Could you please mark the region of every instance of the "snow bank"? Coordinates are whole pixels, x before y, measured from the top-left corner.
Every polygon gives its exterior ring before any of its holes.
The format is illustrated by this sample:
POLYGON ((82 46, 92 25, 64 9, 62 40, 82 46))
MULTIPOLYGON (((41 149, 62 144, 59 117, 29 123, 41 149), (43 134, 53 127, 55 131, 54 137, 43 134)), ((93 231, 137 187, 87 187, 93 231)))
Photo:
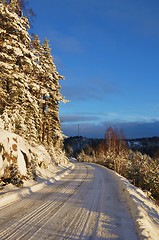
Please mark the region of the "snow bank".
POLYGON ((51 157, 43 145, 37 145, 33 147, 31 147, 32 152, 36 155, 37 163, 37 165, 45 168, 52 162, 51 157))
POLYGON ((13 202, 23 198, 24 197, 40 190, 44 187, 49 184, 53 184, 54 182, 59 180, 69 173, 74 169, 74 165, 70 163, 67 167, 65 166, 66 167, 56 169, 56 173, 54 168, 54 174, 50 175, 53 177, 49 178, 48 177, 50 176, 48 172, 49 172, 47 169, 44 175, 44 178, 39 178, 39 182, 38 183, 32 180, 24 182, 23 188, 19 189, 19 188, 11 184, 7 185, 2 191, 1 189, 0 202, 0 207, 3 207, 13 202), (47 171, 47 175, 46 173, 47 171))
MULTIPOLYGON (((31 193, 39 190, 47 184, 51 184, 56 181, 60 179, 71 171, 74 166, 71 162, 67 161, 61 161, 64 165, 53 162, 48 152, 43 145, 37 145, 33 147, 28 144, 26 140, 18 135, 5 130, 0 129, 0 179, 4 179, 0 183, 0 206, 3 206, 20 198, 31 193), (17 188, 15 185, 9 184, 4 187, 4 180, 13 178, 19 174, 21 174, 23 185, 21 189, 17 188), (28 171, 36 171, 36 182, 32 180, 25 180, 31 178, 28 171), (19 170, 16 173, 16 167, 19 170)), ((67 158, 64 156, 64 160, 67 158)))
POLYGON ((46 165, 42 167, 37 166, 36 171, 37 175, 37 179, 35 179, 39 182, 45 181, 45 183, 50 184, 48 183, 53 183, 54 181, 59 179, 59 175, 60 177, 60 178, 64 176, 62 175, 64 172, 64 175, 69 173, 70 171, 70 169, 74 168, 74 166, 73 164, 68 162, 66 165, 58 164, 58 165, 51 162, 50 164, 46 166, 46 165))
POLYGON ((115 176, 117 181, 117 186, 119 190, 121 196, 127 205, 133 219, 135 223, 138 234, 140 238, 140 240, 155 240, 159 239, 159 207, 155 205, 155 203, 147 197, 145 193, 140 189, 131 184, 130 183, 127 179, 123 177, 116 173, 115 172, 115 176))

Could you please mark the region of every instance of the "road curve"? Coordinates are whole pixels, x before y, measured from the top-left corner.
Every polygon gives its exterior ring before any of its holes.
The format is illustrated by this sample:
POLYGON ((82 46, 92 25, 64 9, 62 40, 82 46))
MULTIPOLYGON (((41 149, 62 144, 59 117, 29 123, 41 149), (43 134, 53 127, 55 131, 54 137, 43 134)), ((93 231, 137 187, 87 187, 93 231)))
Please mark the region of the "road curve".
POLYGON ((56 183, 48 186, 37 192, 28 196, 28 197, 0 209, 0 240, 16 240, 20 239, 23 240, 30 239, 35 240, 44 239, 51 240, 55 239, 59 240, 64 239, 76 239, 85 240, 89 239, 98 240, 102 239, 119 240, 138 240, 133 223, 127 210, 120 199, 113 176, 108 169, 96 165, 79 163, 75 165, 75 169, 68 175, 56 183))

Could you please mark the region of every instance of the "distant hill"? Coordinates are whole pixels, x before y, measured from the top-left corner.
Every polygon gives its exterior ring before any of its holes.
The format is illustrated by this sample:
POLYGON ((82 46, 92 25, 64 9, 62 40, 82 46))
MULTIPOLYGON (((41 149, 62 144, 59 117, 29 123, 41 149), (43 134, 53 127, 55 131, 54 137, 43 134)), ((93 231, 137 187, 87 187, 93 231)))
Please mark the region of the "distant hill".
POLYGON ((135 150, 142 152, 140 153, 146 154, 152 157, 156 157, 156 155, 159 155, 159 137, 149 137, 147 138, 128 139, 127 141, 129 146, 132 150, 137 151, 135 150))
MULTIPOLYGON (((147 137, 149 138, 144 138, 128 139, 126 140, 130 149, 131 149, 134 151, 140 151, 141 153, 146 154, 152 157, 157 156, 155 155, 159 154, 159 137, 147 137)), ((75 137, 70 137, 65 139, 64 141, 64 145, 66 152, 71 153, 71 155, 75 157, 75 156, 85 148, 89 146, 95 146, 100 143, 103 139, 89 138, 84 137, 80 136, 73 136, 75 137)))
POLYGON ((104 139, 88 138, 80 136, 73 136, 75 137, 70 137, 65 139, 64 142, 64 146, 65 150, 68 155, 73 155, 71 156, 75 157, 85 148, 89 146, 93 146, 98 144, 104 139))

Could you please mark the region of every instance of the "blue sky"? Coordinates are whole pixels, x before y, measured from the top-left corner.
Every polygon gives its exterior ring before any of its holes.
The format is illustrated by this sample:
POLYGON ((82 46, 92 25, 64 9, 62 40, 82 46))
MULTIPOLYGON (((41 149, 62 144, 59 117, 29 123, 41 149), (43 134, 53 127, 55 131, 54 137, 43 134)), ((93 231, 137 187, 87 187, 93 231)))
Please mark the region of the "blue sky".
POLYGON ((65 76, 65 80, 60 82, 62 94, 71 102, 66 104, 60 104, 60 116, 62 129, 66 135, 73 136, 78 134, 78 127, 79 125, 80 135, 88 137, 103 137, 107 127, 111 126, 123 129, 127 138, 159 136, 159 70, 159 0, 70 0, 35 0, 29 3, 37 15, 34 21, 31 31, 39 36, 42 42, 45 36, 49 41, 55 63, 60 74, 65 76))

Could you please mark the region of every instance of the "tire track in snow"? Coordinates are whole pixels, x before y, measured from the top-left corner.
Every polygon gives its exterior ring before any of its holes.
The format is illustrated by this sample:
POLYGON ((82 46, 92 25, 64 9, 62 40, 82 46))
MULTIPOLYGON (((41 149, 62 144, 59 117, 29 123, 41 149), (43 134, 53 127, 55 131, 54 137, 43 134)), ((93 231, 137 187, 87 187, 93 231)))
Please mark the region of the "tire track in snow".
POLYGON ((55 188, 51 193, 52 195, 52 192, 56 193, 57 189, 60 190, 59 193, 60 196, 57 196, 54 201, 51 201, 51 198, 33 211, 9 226, 8 226, 0 232, 0 238, 1 240, 6 239, 30 239, 33 234, 39 230, 39 226, 42 225, 40 224, 45 225, 50 218, 54 216, 57 212, 65 203, 77 190, 82 183, 84 182, 87 177, 87 171, 86 173, 81 175, 79 180, 76 175, 74 178, 75 173, 71 179, 63 183, 61 188, 61 186, 55 188), (74 189, 70 190, 69 186, 72 185, 72 182, 77 184, 74 184, 74 189), (65 199, 64 201, 63 199, 63 194, 68 195, 65 199), (64 188, 68 186, 68 188, 64 188), (79 181, 74 181, 77 180, 79 181))
MULTIPOLYGON (((66 204, 62 206, 57 213, 55 218, 50 219, 44 227, 45 228, 40 229, 33 239, 37 240, 42 239, 52 239, 56 240, 71 239, 90 240, 111 239, 113 240, 118 239, 127 240, 129 239, 134 240, 138 239, 135 232, 130 216, 126 213, 127 211, 119 200, 119 198, 115 184, 114 180, 111 176, 106 168, 102 168, 99 166, 90 165, 86 165, 88 168, 88 176, 84 183, 80 187, 76 193, 68 200, 66 204), (92 172, 95 173, 90 177, 92 172)), ((83 165, 81 163, 81 168, 83 165)))
MULTIPOLYGON (((38 202, 38 206, 22 217, 13 224, 9 223, 4 229, 4 225, 0 226, 2 230, 2 235, 0 235, 0 239, 13 240, 45 240, 43 239, 52 240, 76 239, 85 240, 120 239, 125 240, 129 239, 133 240, 137 240, 137 237, 129 215, 120 200, 119 197, 115 181, 107 169, 96 165, 86 164, 77 164, 74 173, 66 177, 61 184, 54 186, 52 190, 48 189, 49 190, 44 196, 39 198, 42 191, 39 191, 39 197, 36 193, 30 202, 33 203, 34 199, 38 202)), ((5 218, 4 209, 3 210, 2 218, 5 218)))
MULTIPOLYGON (((97 204, 98 206, 99 195, 98 197, 98 194, 96 198, 92 198, 92 194, 91 190, 93 190, 95 196, 96 191, 95 190, 97 186, 100 190, 100 188, 96 182, 95 179, 94 169, 89 166, 88 169, 88 178, 85 180, 89 183, 87 183, 87 186, 83 186, 83 190, 81 185, 79 191, 77 194, 76 198, 80 199, 80 192, 83 192, 84 188, 87 192, 82 199, 82 201, 80 205, 79 202, 75 201, 75 207, 73 202, 67 202, 67 205, 71 207, 71 212, 68 212, 68 208, 66 211, 64 208, 65 206, 62 207, 59 212, 58 215, 62 214, 62 220, 64 227, 60 225, 60 229, 58 224, 53 225, 51 219, 48 224, 45 228, 47 229, 52 228, 52 232, 54 232, 51 239, 57 240, 62 239, 85 239, 84 235, 87 228, 87 232, 89 231, 90 225, 87 226, 87 223, 92 221, 91 216, 94 209, 97 204), (62 237, 61 238, 60 233, 62 233, 62 237), (79 207, 76 206, 78 203, 79 207)), ((48 234, 40 233, 42 234, 42 236, 39 234, 36 239, 38 239, 38 237, 42 239, 48 239, 48 234)), ((92 234, 95 223, 91 229, 92 234)), ((91 239, 90 236, 89 239, 91 239)))
POLYGON ((88 188, 88 193, 85 198, 82 206, 80 206, 84 208, 78 210, 78 211, 80 214, 78 217, 78 219, 74 219, 73 223, 72 224, 77 227, 74 227, 71 232, 71 236, 73 237, 72 233, 74 233, 74 235, 78 236, 78 239, 85 239, 85 236, 90 236, 86 238, 91 240, 96 231, 98 227, 98 223, 100 216, 101 212, 101 208, 103 199, 103 195, 101 190, 103 187, 101 188, 101 185, 103 185, 103 182, 98 182, 95 177, 96 177, 93 170, 93 178, 92 176, 93 181, 91 182, 90 183, 90 188, 88 188), (93 192, 89 190, 93 189, 93 192), (98 195, 97 192, 97 188, 98 190, 98 195))
MULTIPOLYGON (((77 191, 78 189, 87 178, 88 174, 88 167, 85 167, 87 172, 86 173, 83 179, 81 179, 81 182, 76 189, 70 196, 70 197, 65 200, 64 204, 62 204, 58 210, 61 210, 62 212, 62 207, 64 207, 66 202, 73 196, 71 195, 74 195, 77 191)), ((49 220, 48 218, 48 222, 46 222, 37 232, 36 231, 34 235, 37 235, 40 230, 43 229, 41 228, 48 224, 51 224, 49 223, 53 220, 51 219, 54 218, 57 212, 58 214, 58 212, 57 210, 56 212, 49 220)), ((39 237, 35 236, 37 237, 35 239, 39 239, 41 235, 41 233, 40 232, 39 237)), ((34 239, 34 237, 33 235, 30 239, 34 239)), ((74 223, 74 219, 73 217, 73 221, 74 223)), ((56 239, 56 237, 53 238, 56 239)), ((71 212, 72 214, 72 209, 71 212)), ((57 239, 59 239, 58 237, 57 239)), ((69 237, 68 239, 70 239, 69 237)))
MULTIPOLYGON (((83 209, 79 208, 77 211, 77 208, 74 216, 72 220, 67 229, 66 234, 67 232, 66 236, 70 237, 70 232, 72 237, 76 235, 78 235, 80 240, 80 236, 82 236, 81 232, 82 233, 89 218, 90 214, 85 207, 81 208, 83 209), (69 236, 68 235, 69 233, 69 236)), ((92 184, 93 186, 95 181, 94 176, 94 170, 92 176, 93 182, 89 182, 89 186, 87 188, 87 193, 82 204, 84 207, 87 203, 89 201, 90 203, 90 198, 89 191, 92 187, 92 184)), ((88 167, 87 170, 88 172, 88 167)), ((90 172, 90 169, 89 170, 90 172)))

